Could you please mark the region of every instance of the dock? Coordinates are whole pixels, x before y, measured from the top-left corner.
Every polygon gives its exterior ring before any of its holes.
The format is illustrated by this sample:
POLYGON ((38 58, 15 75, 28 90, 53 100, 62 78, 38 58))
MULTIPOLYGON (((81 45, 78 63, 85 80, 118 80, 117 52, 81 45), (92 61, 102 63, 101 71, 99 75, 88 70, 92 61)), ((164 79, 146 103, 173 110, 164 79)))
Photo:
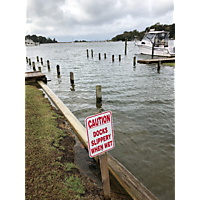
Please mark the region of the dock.
POLYGON ((137 60, 137 63, 147 64, 158 63, 160 61, 162 63, 174 63, 175 61, 175 57, 171 58, 165 58, 151 59, 141 60, 137 60))
POLYGON ((33 85, 40 88, 39 83, 38 85, 37 81, 42 81, 47 84, 47 78, 45 74, 44 74, 40 71, 37 71, 33 72, 25 72, 25 85, 33 85))

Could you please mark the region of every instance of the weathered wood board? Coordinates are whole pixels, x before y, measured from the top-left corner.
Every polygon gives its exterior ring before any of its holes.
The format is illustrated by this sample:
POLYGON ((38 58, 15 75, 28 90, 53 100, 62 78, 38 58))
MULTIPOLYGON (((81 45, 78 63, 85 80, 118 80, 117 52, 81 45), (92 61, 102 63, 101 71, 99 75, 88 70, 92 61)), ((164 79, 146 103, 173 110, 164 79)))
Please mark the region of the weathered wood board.
POLYGON ((149 64, 154 63, 158 63, 160 60, 162 64, 163 63, 175 62, 175 57, 172 58, 165 58, 153 59, 141 60, 137 60, 137 63, 149 64))

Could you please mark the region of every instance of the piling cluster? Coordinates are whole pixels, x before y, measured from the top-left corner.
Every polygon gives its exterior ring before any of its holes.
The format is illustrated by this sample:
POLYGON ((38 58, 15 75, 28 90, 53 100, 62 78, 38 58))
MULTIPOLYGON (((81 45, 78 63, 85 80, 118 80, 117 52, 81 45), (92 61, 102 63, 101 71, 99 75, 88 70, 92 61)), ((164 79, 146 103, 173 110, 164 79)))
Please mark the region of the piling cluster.
MULTIPOLYGON (((101 85, 97 85, 96 88, 96 107, 99 108, 102 106, 102 100, 101 85)), ((70 72, 70 77, 71 91, 75 91, 74 76, 73 72, 70 72)), ((31 59, 27 57, 26 56, 26 61, 29 65, 33 67, 33 71, 36 71, 36 68, 34 60, 31 65, 31 59)), ((58 65, 56 65, 57 77, 60 78, 60 66, 58 65)), ((37 63, 41 63, 42 66, 43 64, 43 60, 42 56, 39 60, 39 56, 36 56, 37 63)), ((136 57, 137 56, 133 57, 133 63, 134 69, 136 66, 136 57)), ((127 53, 127 38, 125 41, 125 56, 127 53)), ((48 59, 46 62, 47 63, 48 71, 50 71, 50 63, 48 59)), ((157 70, 159 73, 160 69, 161 61, 159 61, 157 70)), ((94 54, 94 52, 92 48, 91 50, 91 58, 93 58, 94 54)), ((89 50, 87 49, 86 48, 87 58, 89 58, 89 50)), ((101 53, 98 53, 98 57, 100 61, 101 59, 101 53)), ((112 62, 114 62, 115 58, 114 54, 113 56, 112 54, 112 62)), ((121 61, 121 55, 119 55, 118 59, 120 63, 121 61)), ((104 59, 107 59, 106 53, 104 53, 104 59)), ((38 66, 38 71, 41 71, 41 66, 38 66)), ((152 48, 152 56, 153 58, 153 54, 154 48, 152 48)))
MULTIPOLYGON (((89 51, 90 50, 86 49, 87 54, 87 58, 89 58, 89 51)), ((91 50, 91 57, 92 59, 94 54, 92 53, 94 52, 92 48, 91 50)), ((101 60, 101 53, 98 53, 98 59, 101 60)), ((105 52, 104 55, 104 59, 107 59, 107 56, 105 52)), ((112 55, 112 62, 114 62, 114 55, 112 55)), ((119 63, 121 60, 121 55, 119 55, 119 63)))
MULTIPOLYGON (((26 61, 29 65, 33 67, 33 71, 40 71, 41 73, 41 66, 38 66, 38 70, 36 70, 35 62, 33 61, 31 65, 31 58, 26 57, 26 61)), ((70 87, 71 91, 75 91, 74 76, 73 72, 70 72, 70 82, 72 87, 71 89, 70 87)), ((61 75, 60 70, 60 66, 58 65, 56 65, 57 77, 60 78, 60 73, 61 75)), ((39 58, 40 57, 36 56, 37 63, 42 63, 40 64, 44 66, 43 63, 43 58, 41 57, 39 62, 39 58)), ((50 63, 48 59, 46 62, 47 63, 48 71, 50 71, 50 63)))
MULTIPOLYGON (((136 64, 136 57, 134 57, 133 60, 133 65, 135 68, 136 64)), ((121 58, 121 54, 119 54, 118 59, 118 60, 120 63, 122 59, 121 58)), ((113 54, 111 60, 112 58, 112 62, 116 61, 115 60, 115 56, 113 54)), ((87 58, 89 58, 89 51, 90 50, 86 49, 87 54, 87 58)), ((101 53, 98 53, 98 59, 101 60, 101 53)), ((92 53, 94 52, 92 48, 91 50, 91 55, 92 59, 94 54, 92 53)), ((104 59, 107 59, 107 56, 105 52, 104 55, 104 59)), ((125 56, 127 51, 126 48, 127 50, 127 45, 124 45, 126 46, 125 49, 125 56)), ((127 40, 126 43, 127 44, 127 40)))

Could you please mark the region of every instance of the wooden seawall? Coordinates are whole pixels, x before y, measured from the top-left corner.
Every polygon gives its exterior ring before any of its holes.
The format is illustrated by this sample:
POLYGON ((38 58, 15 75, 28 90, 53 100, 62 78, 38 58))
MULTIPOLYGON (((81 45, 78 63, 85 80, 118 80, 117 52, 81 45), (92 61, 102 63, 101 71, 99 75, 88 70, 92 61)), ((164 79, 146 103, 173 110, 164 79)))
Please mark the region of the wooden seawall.
MULTIPOLYGON (((113 175, 127 192, 134 200, 157 200, 157 198, 143 185, 119 162, 115 159, 108 153, 107 155, 108 159, 108 166, 110 171, 113 175)), ((88 149, 88 145, 86 129, 85 128, 73 114, 64 104, 52 91, 43 81, 39 81, 37 82, 55 105, 62 113, 67 120, 73 128, 79 138, 87 149, 88 149)), ((94 157, 96 158, 94 159, 98 161, 98 157, 94 157)))

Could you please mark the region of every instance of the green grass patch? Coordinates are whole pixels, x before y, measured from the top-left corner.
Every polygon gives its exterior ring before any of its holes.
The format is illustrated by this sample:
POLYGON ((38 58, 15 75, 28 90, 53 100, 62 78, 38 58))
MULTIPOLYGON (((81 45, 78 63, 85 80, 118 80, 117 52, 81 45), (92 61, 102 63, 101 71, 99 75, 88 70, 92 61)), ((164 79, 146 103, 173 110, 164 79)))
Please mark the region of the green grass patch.
POLYGON ((171 66, 175 67, 175 63, 161 63, 164 65, 171 66))
POLYGON ((25 88, 25 157, 25 191, 26 199, 79 199, 81 194, 84 194, 84 187, 81 180, 77 176, 69 177, 62 172, 69 170, 73 167, 75 167, 74 163, 69 163, 67 166, 62 164, 60 161, 64 153, 61 151, 66 148, 59 146, 59 141, 63 139, 66 135, 62 130, 57 127, 57 123, 55 119, 59 116, 51 109, 49 101, 43 97, 43 92, 39 90, 33 86, 26 85, 25 88))

